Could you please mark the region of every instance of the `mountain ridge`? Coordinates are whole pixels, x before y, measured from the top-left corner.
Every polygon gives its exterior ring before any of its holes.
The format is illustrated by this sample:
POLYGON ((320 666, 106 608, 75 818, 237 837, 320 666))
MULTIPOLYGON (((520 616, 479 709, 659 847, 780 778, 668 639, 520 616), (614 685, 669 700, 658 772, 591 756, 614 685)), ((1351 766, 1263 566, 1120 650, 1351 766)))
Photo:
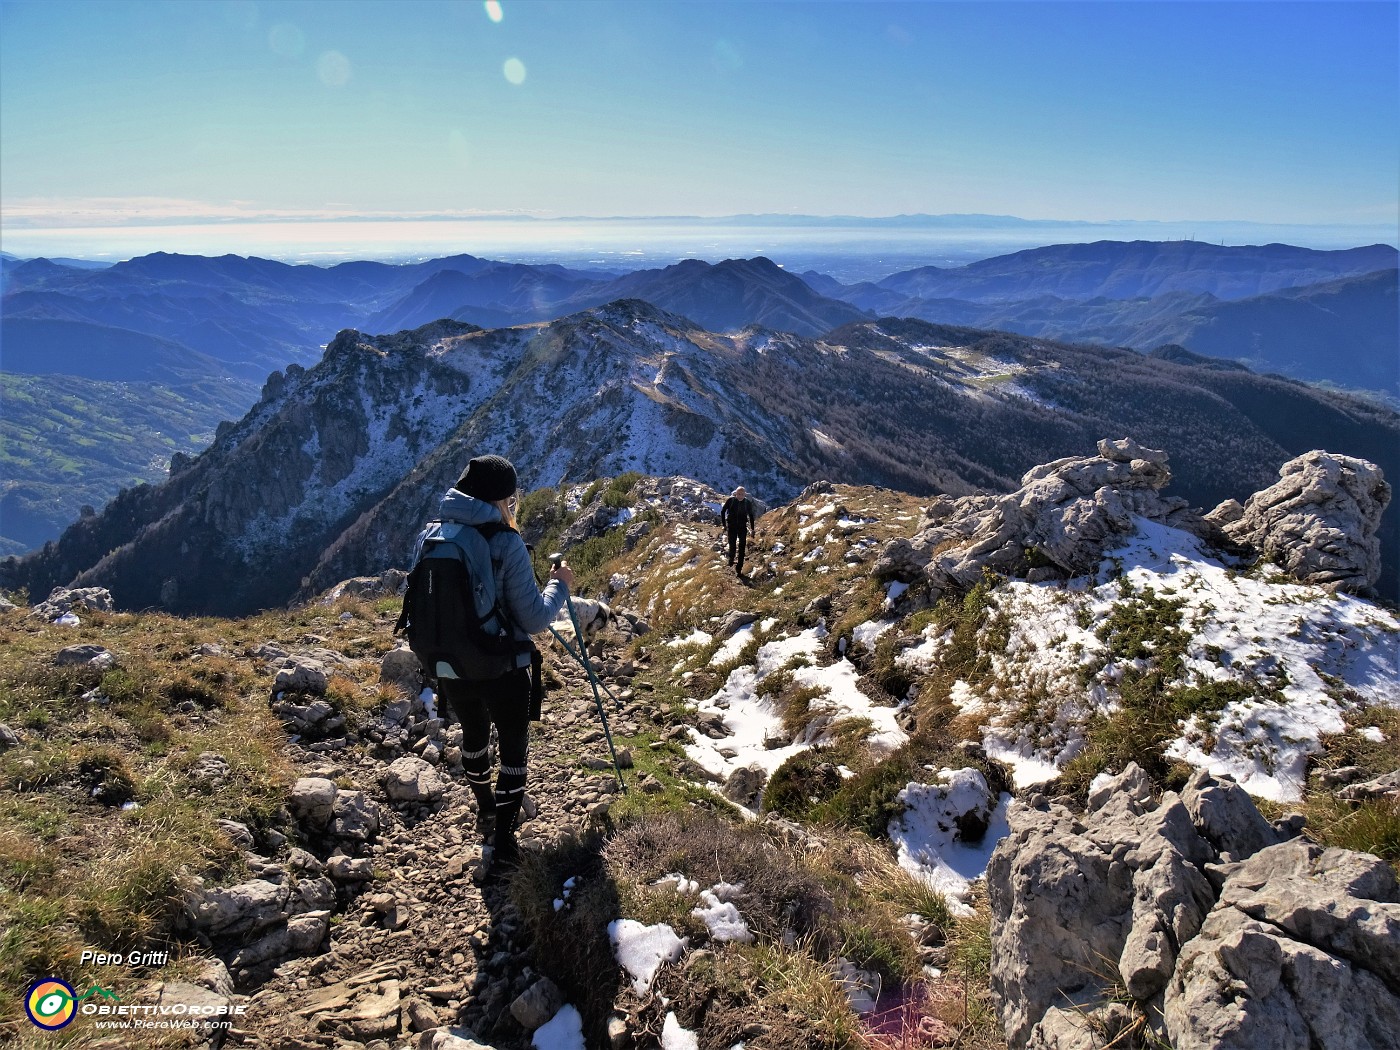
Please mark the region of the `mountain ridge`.
MULTIPOLYGON (((329 331, 412 328, 446 317, 491 329, 549 320, 621 297, 645 299, 708 330, 739 331, 753 323, 814 338, 848 323, 901 311, 948 324, 1078 342, 1092 341, 1149 351, 1164 343, 1247 361, 1255 371, 1283 372, 1346 388, 1360 387, 1400 405, 1400 335, 1397 331, 1394 269, 1245 299, 1221 300, 1209 292, 1176 291, 1141 300, 1063 299, 1045 294, 1017 302, 979 303, 957 299, 908 299, 888 288, 857 286, 872 314, 837 297, 852 290, 814 273, 798 277, 764 257, 708 263, 694 260, 624 275, 497 262, 466 254, 402 265, 357 261, 321 267, 231 256, 215 258, 159 253, 96 270, 81 270, 52 261, 6 262, 2 323, 15 331, 51 324, 71 333, 94 324, 90 346, 132 339, 120 331, 137 332, 215 359, 240 380, 238 398, 207 401, 206 411, 236 418, 254 402, 253 392, 276 369, 315 364, 329 331)), ((38 517, 25 513, 24 543, 54 538, 84 503, 100 503, 116 494, 119 479, 161 480, 164 466, 143 453, 116 472, 103 460, 105 483, 84 484, 85 496, 65 508, 56 494, 33 503, 38 517)), ((63 394, 70 406, 86 405, 67 428, 69 452, 93 474, 100 470, 82 450, 83 419, 105 433, 126 402, 118 388, 89 386, 81 399, 63 394)), ((1189 241, 1166 245, 1119 243, 1113 252, 1191 252, 1234 259, 1239 251, 1189 241)), ((186 431, 184 393, 161 390, 156 402, 176 406, 169 425, 186 431)), ((73 358, 58 352, 39 355, 34 367, 73 368, 73 358)), ((1306 267, 1341 254, 1289 249, 1306 267)), ((1063 246, 1070 253, 1103 252, 1101 245, 1063 246)), ((19 471, 14 479, 45 486, 46 479, 19 471)), ((1054 258, 1059 250, 1047 245, 1036 258, 1054 258)), ((212 389, 195 383, 184 389, 192 395, 212 389)), ((179 452, 198 451, 181 442, 179 452)))
MULTIPOLYGON (((589 674, 552 639, 540 639, 550 692, 531 731, 530 794, 542 803, 521 827, 522 872, 493 878, 463 774, 461 737, 394 631, 399 578, 347 580, 295 609, 241 621, 113 613, 101 593, 67 594, 26 612, 2 602, 4 801, 14 819, 10 851, 63 878, 31 878, 12 920, 21 954, 0 976, 15 1002, 58 950, 73 958, 108 926, 92 905, 140 879, 128 925, 136 949, 181 947, 182 981, 152 966, 64 973, 73 985, 108 987, 124 1001, 244 1005, 237 1038, 253 1050, 390 1040, 410 1026, 419 1042, 529 1050, 570 1020, 590 1047, 667 1032, 709 1045, 840 1046, 832 1032, 885 1034, 879 989, 895 989, 901 1017, 935 1038, 1013 1047, 1033 1024, 1051 1030, 1066 985, 1093 976, 1076 1014, 1183 1046, 1261 1043, 1297 1015, 1333 1018, 1335 1032, 1383 1043, 1395 995, 1363 977, 1393 966, 1385 935, 1357 939, 1354 924, 1309 924, 1308 915, 1383 911, 1394 896, 1392 858, 1397 719, 1393 610, 1243 565, 1150 515, 1121 519, 1108 535, 1060 534, 1090 549, 1071 578, 988 577, 929 606, 925 573, 891 567, 900 551, 937 550, 944 529, 962 534, 961 552, 989 558, 997 547, 966 525, 995 503, 1076 522, 1113 505, 1162 510, 1163 455, 1111 441, 1031 470, 1035 486, 1057 481, 1052 497, 924 501, 879 488, 815 484, 765 514, 747 581, 725 565, 714 531, 719 493, 683 478, 622 478, 550 492, 548 506, 569 507, 571 562, 610 537, 587 577, 614 613, 590 640, 591 665, 616 704, 594 704, 589 674), (1336 1024, 1335 996, 1301 985, 1246 1012, 1217 994, 1221 979, 1259 987, 1278 971, 1276 948, 1360 980, 1370 997, 1336 1024), (1283 887, 1255 938, 1269 950, 1231 954, 1240 896, 1283 887), (622 934, 666 932, 676 950, 640 969, 622 934), (801 972, 801 986, 760 978, 748 962, 758 950, 801 972), (1235 970, 1194 972, 1193 961, 1227 955, 1235 970), (1159 933, 1186 910, 1191 922, 1164 945, 1159 933), (1144 905, 1131 888, 1150 878, 1162 890, 1144 905), (1103 841, 1121 845, 1121 868, 1105 863, 1103 841)), ((442 325, 431 337, 445 341, 472 333, 442 325)))
MULTIPOLYGON (((274 375, 257 406, 239 423, 223 426, 209 451, 176 465, 168 482, 122 493, 101 514, 72 526, 49 552, 6 564, 6 574, 38 592, 70 580, 109 587, 123 607, 159 606, 179 612, 240 610, 280 605, 306 590, 403 562, 422 518, 472 453, 496 451, 518 463, 526 489, 624 473, 695 475, 723 491, 743 482, 762 498, 782 498, 814 480, 851 480, 922 494, 1010 490, 1029 466, 1086 447, 1102 432, 1127 432, 1149 447, 1173 447, 1177 490, 1202 507, 1261 488, 1282 462, 1315 446, 1372 460, 1400 475, 1400 414, 1282 380, 1149 358, 1132 351, 1061 344, 901 319, 854 323, 813 340, 754 327, 722 336, 644 302, 623 300, 548 323, 493 330, 448 321, 387 337, 342 331, 317 367, 274 375), (161 551, 193 549, 189 561, 171 566, 161 551)), ((1387 589, 1393 585, 1397 546, 1393 509, 1385 533, 1387 589)))
POLYGON ((1084 244, 1054 245, 1024 250, 947 269, 925 267, 892 275, 877 283, 877 287, 911 296, 956 298, 983 301, 1048 293, 1071 299, 1096 293, 1111 298, 1132 298, 1178 290, 1207 291, 1221 298, 1237 298, 1330 279, 1395 267, 1400 254, 1393 246, 1378 244, 1342 250, 1318 250, 1280 244, 1230 248, 1197 241, 1101 241, 1084 244))

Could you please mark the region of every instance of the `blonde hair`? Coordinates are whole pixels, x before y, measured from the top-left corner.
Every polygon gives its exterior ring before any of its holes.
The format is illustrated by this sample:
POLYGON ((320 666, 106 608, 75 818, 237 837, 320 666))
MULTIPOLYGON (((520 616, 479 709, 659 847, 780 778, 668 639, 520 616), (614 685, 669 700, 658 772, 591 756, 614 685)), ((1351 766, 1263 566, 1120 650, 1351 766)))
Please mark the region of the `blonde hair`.
POLYGON ((492 505, 500 511, 503 522, 512 529, 519 531, 514 507, 517 497, 513 495, 505 500, 494 501, 492 505))

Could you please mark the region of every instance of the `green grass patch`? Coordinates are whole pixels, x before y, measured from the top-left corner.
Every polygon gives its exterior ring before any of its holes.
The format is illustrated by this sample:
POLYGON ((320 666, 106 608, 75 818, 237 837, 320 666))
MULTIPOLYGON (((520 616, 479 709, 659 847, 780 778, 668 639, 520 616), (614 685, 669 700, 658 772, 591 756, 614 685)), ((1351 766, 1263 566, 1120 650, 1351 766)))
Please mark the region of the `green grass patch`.
POLYGON ((1118 684, 1119 708, 1111 713, 1094 715, 1085 726, 1086 745, 1078 756, 1066 765, 1057 782, 1059 789, 1083 798, 1093 777, 1104 771, 1120 771, 1134 761, 1157 781, 1170 787, 1182 783, 1188 772, 1180 762, 1168 761, 1162 748, 1179 733, 1182 721, 1194 716, 1208 720, 1231 703, 1259 694, 1259 689, 1243 682, 1198 680, 1186 686, 1180 683, 1191 635, 1182 625, 1183 600, 1162 596, 1149 587, 1135 594, 1125 578, 1120 581, 1121 598, 1097 632, 1113 657, 1126 664, 1118 684))

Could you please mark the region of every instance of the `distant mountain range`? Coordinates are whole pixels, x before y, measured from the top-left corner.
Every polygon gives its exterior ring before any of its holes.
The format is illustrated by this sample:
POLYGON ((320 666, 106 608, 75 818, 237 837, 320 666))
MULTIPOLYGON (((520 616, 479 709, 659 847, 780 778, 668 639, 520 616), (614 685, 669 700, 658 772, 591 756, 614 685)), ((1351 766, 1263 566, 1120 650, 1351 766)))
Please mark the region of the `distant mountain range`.
POLYGON ((489 329, 548 321, 620 299, 640 299, 719 334, 755 324, 813 339, 845 325, 892 315, 1062 340, 1151 349, 1168 344, 1304 379, 1378 392, 1400 404, 1400 325, 1396 319, 1396 250, 1384 245, 1340 251, 1318 251, 1281 245, 1231 249, 1199 242, 1103 242, 1039 248, 953 268, 922 267, 890 275, 877 283, 848 286, 819 273, 793 274, 766 258, 684 263, 625 274, 498 262, 462 255, 403 265, 357 261, 324 267, 229 256, 211 258, 160 253, 101 268, 0 257, 0 366, 5 374, 6 471, 0 481, 1 553, 27 549, 57 535, 84 504, 99 505, 124 485, 163 478, 169 455, 199 452, 219 420, 236 418, 253 405, 266 376, 290 365, 313 366, 334 331, 396 332, 451 318, 489 329), (131 440, 112 439, 129 416, 131 440), (62 426, 51 418, 59 401, 65 406, 62 426), (134 397, 142 402, 141 419, 129 411, 134 397), (99 454, 91 436, 108 435, 99 454), (46 390, 61 375, 63 390, 46 390))
MULTIPOLYGON (((1013 301, 1048 295, 1063 299, 1135 299, 1179 292, 1208 293, 1220 299, 1237 299, 1397 267, 1397 249, 1386 244, 1336 251, 1322 251, 1285 245, 1227 247, 1201 242, 1102 241, 1093 243, 1054 245, 991 258, 954 268, 924 267, 891 275, 873 286, 881 292, 910 299, 951 298, 983 303, 1013 301)), ((858 305, 889 314, 893 301, 858 289, 844 296, 858 305)))
MULTIPOLYGON (((767 500, 786 499, 812 480, 860 481, 920 493, 1009 490, 1037 462, 1091 451, 1100 437, 1125 435, 1172 452, 1173 491, 1204 507, 1263 488, 1288 458, 1314 447, 1369 458, 1400 477, 1400 415, 1364 401, 1201 359, 1179 348, 1153 356, 905 320, 857 321, 813 339, 754 327, 723 335, 636 299, 619 301, 543 324, 488 330, 449 320, 388 337, 342 331, 316 367, 275 377, 256 406, 194 460, 180 460, 166 483, 123 491, 103 512, 76 522, 50 550, 4 566, 5 582, 38 593, 67 582, 110 587, 122 607, 226 614, 277 605, 350 576, 406 563, 412 536, 469 456, 489 451, 509 456, 519 465, 525 488, 636 471, 694 476, 723 490, 742 482, 767 500)), ((1399 548, 1394 507, 1384 527, 1386 586, 1394 592, 1399 548)))
MULTIPOLYGON (((1387 269, 1229 301, 1206 292, 1171 291, 1149 298, 1062 299, 1048 294, 986 303, 955 299, 884 300, 891 314, 1052 338, 1147 350, 1166 344, 1181 344, 1208 356, 1245 362, 1257 370, 1381 394, 1400 405, 1400 311, 1397 307, 1400 271, 1387 269)), ((873 300, 869 294, 854 295, 856 302, 873 300)), ((826 285, 828 294, 841 292, 826 285)))
POLYGON ((1098 242, 1033 249, 953 268, 925 267, 893 274, 878 283, 846 286, 815 273, 803 275, 820 293, 878 313, 1145 350, 1173 342, 1207 355, 1248 362, 1255 369, 1382 394, 1400 404, 1400 312, 1397 308, 1397 250, 1388 245, 1324 252, 1284 245, 1225 247, 1198 242, 1098 242))

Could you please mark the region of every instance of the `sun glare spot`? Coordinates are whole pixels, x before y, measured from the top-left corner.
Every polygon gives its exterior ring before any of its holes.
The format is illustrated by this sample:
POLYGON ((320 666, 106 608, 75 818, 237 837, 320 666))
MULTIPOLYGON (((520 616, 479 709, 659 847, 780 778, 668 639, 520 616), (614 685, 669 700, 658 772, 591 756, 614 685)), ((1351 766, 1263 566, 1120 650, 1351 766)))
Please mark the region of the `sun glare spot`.
POLYGON ((284 57, 293 58, 300 56, 305 48, 305 34, 297 25, 284 22, 274 25, 269 32, 269 45, 274 53, 284 57))
POLYGON ((503 66, 503 72, 506 80, 513 85, 522 85, 526 78, 526 67, 520 59, 513 57, 506 60, 503 66))
POLYGON ((338 51, 333 50, 322 53, 317 62, 317 74, 323 84, 333 87, 342 87, 349 81, 351 74, 350 62, 346 56, 338 51))
POLYGON ((488 18, 494 23, 500 23, 503 18, 503 11, 502 4, 497 0, 485 0, 484 7, 488 18))

